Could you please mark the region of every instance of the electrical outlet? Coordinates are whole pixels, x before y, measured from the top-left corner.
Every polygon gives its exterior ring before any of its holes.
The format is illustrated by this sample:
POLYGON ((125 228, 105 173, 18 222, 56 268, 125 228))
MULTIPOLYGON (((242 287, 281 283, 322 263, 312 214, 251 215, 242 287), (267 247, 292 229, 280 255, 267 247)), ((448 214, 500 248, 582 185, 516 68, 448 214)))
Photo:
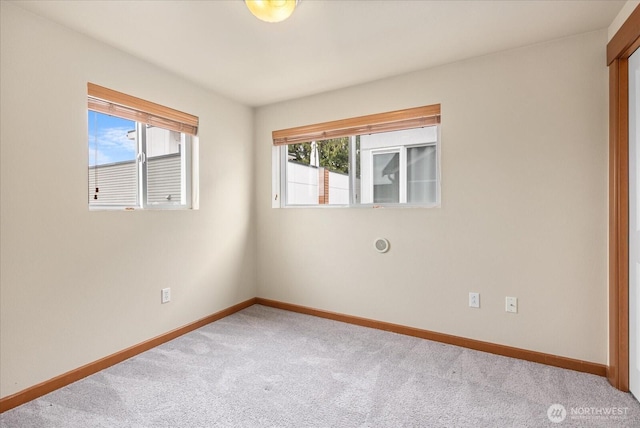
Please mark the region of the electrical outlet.
POLYGON ((470 292, 469 295, 469 307, 478 308, 480 307, 480 297, 479 293, 470 292))
POLYGON ((505 308, 506 312, 517 313, 518 311, 518 307, 517 298, 515 297, 506 297, 506 306, 505 308))
POLYGON ((165 288, 161 290, 161 302, 162 304, 170 302, 171 298, 171 292, 170 288, 165 288))

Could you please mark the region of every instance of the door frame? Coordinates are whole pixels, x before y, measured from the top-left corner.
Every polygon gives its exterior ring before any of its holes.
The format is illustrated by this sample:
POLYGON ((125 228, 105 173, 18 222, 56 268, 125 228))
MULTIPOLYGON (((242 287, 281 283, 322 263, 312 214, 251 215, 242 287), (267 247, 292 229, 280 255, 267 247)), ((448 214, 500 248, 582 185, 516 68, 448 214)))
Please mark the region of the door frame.
POLYGON ((640 45, 640 6, 637 6, 619 30, 607 45, 607 64, 609 68, 609 364, 607 370, 607 378, 614 387, 623 391, 629 391, 629 221, 629 186, 628 145, 629 141, 628 128, 629 121, 628 96, 629 85, 628 78, 628 58, 640 45))

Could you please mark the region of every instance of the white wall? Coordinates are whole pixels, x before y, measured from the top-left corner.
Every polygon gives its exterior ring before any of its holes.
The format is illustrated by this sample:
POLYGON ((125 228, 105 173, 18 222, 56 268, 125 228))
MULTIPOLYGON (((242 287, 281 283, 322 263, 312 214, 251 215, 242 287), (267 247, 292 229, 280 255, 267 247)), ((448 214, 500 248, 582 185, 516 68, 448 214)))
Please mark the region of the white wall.
POLYGON ((23 11, 14 4, 1 1, 1 107, 0 334, 0 396, 6 396, 255 296, 253 210, 253 111, 123 53, 23 11), (86 85, 89 81, 197 115, 200 119, 200 209, 195 211, 133 212, 89 212, 87 205, 87 130, 86 85), (160 288, 172 287, 172 303, 160 305, 160 288))
POLYGON ((346 89, 259 108, 256 112, 256 199, 259 296, 306 306, 605 364, 607 359, 607 74, 605 63, 606 29, 545 44, 509 51, 346 89), (283 209, 271 208, 271 132, 278 129, 437 103, 442 105, 442 208, 430 209, 283 209), (378 255, 372 246, 376 236, 390 239, 391 252, 378 255), (507 314, 504 310, 505 295, 519 298, 519 314, 507 314), (481 309, 467 308, 469 291, 481 292, 481 309), (291 268, 304 265, 310 259, 323 275, 308 276, 307 271, 291 268))

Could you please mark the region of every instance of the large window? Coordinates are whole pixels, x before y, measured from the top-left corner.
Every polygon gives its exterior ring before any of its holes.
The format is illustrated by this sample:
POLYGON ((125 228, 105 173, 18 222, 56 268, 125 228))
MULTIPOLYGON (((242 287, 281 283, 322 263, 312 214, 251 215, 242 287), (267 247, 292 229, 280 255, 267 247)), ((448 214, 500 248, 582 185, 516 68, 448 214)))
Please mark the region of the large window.
POLYGON ((439 140, 440 105, 435 105, 306 126, 273 132, 276 153, 274 168, 277 176, 274 200, 281 201, 275 206, 316 206, 329 205, 352 206, 438 206, 440 201, 439 140))
POLYGON ((198 121, 196 117, 95 85, 89 83, 88 90, 89 167, 88 174, 88 201, 90 208, 158 209, 191 208, 193 179, 192 174, 193 146, 192 137, 196 134, 198 121))

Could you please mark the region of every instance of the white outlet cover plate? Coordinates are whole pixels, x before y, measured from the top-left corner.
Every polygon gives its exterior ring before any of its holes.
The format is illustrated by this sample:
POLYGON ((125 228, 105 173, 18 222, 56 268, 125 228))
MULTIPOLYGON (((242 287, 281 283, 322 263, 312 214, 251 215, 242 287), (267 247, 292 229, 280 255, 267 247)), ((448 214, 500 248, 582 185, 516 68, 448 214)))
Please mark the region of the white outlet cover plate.
POLYGON ((166 303, 170 302, 171 297, 170 288, 165 288, 161 290, 161 301, 162 303, 166 303))
POLYGON ((506 304, 505 308, 506 312, 515 313, 519 312, 518 311, 517 297, 506 297, 506 299, 505 304, 506 304))

